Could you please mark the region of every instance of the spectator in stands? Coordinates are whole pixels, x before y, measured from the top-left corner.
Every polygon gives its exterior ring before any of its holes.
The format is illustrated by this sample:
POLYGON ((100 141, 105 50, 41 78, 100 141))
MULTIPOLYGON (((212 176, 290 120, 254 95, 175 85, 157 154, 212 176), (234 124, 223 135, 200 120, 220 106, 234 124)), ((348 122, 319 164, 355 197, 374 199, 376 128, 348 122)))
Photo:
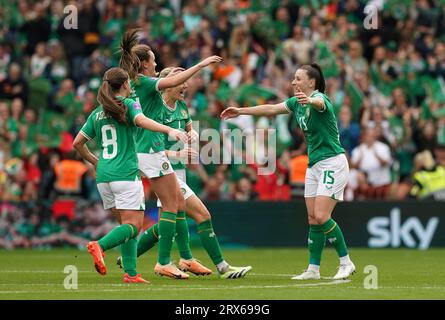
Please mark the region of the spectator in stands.
POLYGON ((16 98, 12 100, 11 105, 11 117, 13 121, 14 121, 16 126, 18 126, 22 119, 21 118, 23 114, 22 114, 24 107, 23 102, 20 98, 16 98))
POLYGON ((4 44, 0 43, 0 82, 1 82, 5 79, 7 75, 8 67, 11 61, 11 56, 6 47, 4 44))
POLYGON ((83 163, 74 151, 73 151, 68 154, 67 158, 55 164, 54 168, 55 174, 55 182, 54 186, 56 190, 60 196, 81 196, 83 191, 83 182, 84 176, 88 170, 87 166, 83 163))
POLYGON ((355 148, 352 152, 351 162, 352 168, 359 170, 358 175, 358 197, 375 198, 379 198, 384 199, 388 197, 390 191, 391 181, 391 176, 390 167, 392 163, 392 159, 389 146, 381 142, 376 140, 376 132, 375 128, 369 127, 363 133, 362 143, 355 148))
POLYGON ((49 62, 46 66, 45 73, 45 77, 50 80, 53 85, 57 85, 64 79, 68 76, 68 64, 65 57, 64 49, 62 45, 59 41, 55 41, 49 45, 49 53, 50 57, 49 62))
POLYGON ((246 178, 241 178, 237 183, 232 197, 233 197, 234 200, 242 201, 246 201, 253 200, 257 199, 258 195, 253 189, 253 188, 252 184, 250 180, 246 178))
POLYGON ((47 66, 50 62, 50 58, 47 54, 47 47, 45 42, 41 42, 36 45, 35 53, 32 55, 30 65, 30 74, 32 78, 38 78, 42 76, 47 66))
POLYGON ((49 1, 39 1, 34 4, 32 9, 28 11, 25 17, 26 21, 20 29, 24 34, 26 38, 26 47, 25 51, 26 55, 31 56, 35 51, 36 46, 40 42, 47 42, 49 38, 51 27, 50 22, 48 16, 46 12, 48 8, 49 1))
POLYGON ((9 67, 8 76, 4 80, 0 82, 0 99, 7 99, 11 100, 15 98, 20 98, 26 105, 28 94, 28 86, 27 81, 23 78, 22 73, 22 67, 17 63, 12 63, 9 67))
POLYGON ((417 133, 415 137, 417 150, 420 152, 425 150, 429 150, 432 154, 437 144, 437 130, 433 121, 431 119, 420 124, 417 133))
POLYGON ((435 199, 433 200, 445 201, 445 167, 436 164, 429 149, 415 155, 415 171, 413 175, 413 185, 410 192, 410 196, 420 200, 435 199))
POLYGON ((220 183, 218 179, 214 177, 210 177, 206 182, 202 194, 199 196, 204 200, 211 200, 209 201, 216 200, 221 200, 221 196, 220 187, 221 187, 220 183))
POLYGON ((338 126, 340 137, 340 141, 345 150, 350 154, 354 148, 358 145, 360 136, 360 128, 358 123, 352 121, 352 113, 350 107, 343 106, 339 113, 338 122, 338 126))
POLYGON ((18 125, 15 121, 10 115, 8 104, 4 102, 0 102, 0 138, 8 148, 5 148, 10 151, 10 146, 15 140, 18 134, 18 125))
POLYGON ((437 163, 439 165, 443 167, 445 167, 445 145, 437 144, 434 150, 434 156, 437 163))

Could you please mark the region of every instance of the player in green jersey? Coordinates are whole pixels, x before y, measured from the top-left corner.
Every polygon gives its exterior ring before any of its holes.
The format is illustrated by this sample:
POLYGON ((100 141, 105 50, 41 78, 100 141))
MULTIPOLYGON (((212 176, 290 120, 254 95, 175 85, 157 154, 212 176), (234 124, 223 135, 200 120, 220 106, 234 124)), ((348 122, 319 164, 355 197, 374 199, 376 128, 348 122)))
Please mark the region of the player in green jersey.
MULTIPOLYGON (((176 241, 180 255, 179 267, 182 271, 189 272, 199 275, 208 275, 213 272, 204 266, 197 260, 193 258, 190 246, 189 233, 186 215, 196 222, 199 236, 203 246, 216 267, 221 278, 229 279, 242 278, 251 270, 251 266, 241 267, 230 266, 225 260, 217 238, 214 232, 210 213, 206 207, 186 183, 186 160, 198 156, 197 152, 188 145, 182 145, 165 138, 166 153, 170 159, 185 201, 180 200, 176 222, 176 241)), ((187 132, 190 137, 197 138, 197 134, 192 127, 192 121, 184 97, 188 85, 185 83, 176 87, 163 90, 161 94, 163 102, 164 124, 170 127, 187 132)), ((144 232, 143 241, 138 241, 138 257, 154 246, 158 241, 158 225, 157 223, 144 232)), ((182 71, 180 68, 166 68, 160 72, 160 78, 170 77, 182 71)), ((162 203, 158 200, 158 206, 162 212, 162 203)), ((118 258, 118 264, 122 261, 118 258)))
MULTIPOLYGON (((163 204, 163 210, 160 215, 159 222, 159 235, 158 258, 154 270, 156 274, 178 279, 188 279, 189 275, 178 269, 171 261, 171 249, 176 230, 176 222, 179 200, 182 196, 176 177, 166 154, 163 135, 158 133, 150 133, 139 130, 136 134, 136 150, 138 157, 140 171, 150 180, 151 187, 163 204)), ((203 68, 213 63, 221 62, 221 57, 213 56, 205 59, 194 66, 172 77, 160 79, 156 77, 156 66, 155 57, 150 47, 144 44, 138 44, 138 30, 133 30, 125 33, 121 44, 122 54, 120 66, 128 72, 132 81, 135 97, 141 104, 143 113, 148 117, 161 123, 163 122, 163 115, 162 111, 163 105, 160 90, 177 86, 183 83, 203 68)), ((139 241, 144 241, 143 236, 139 241)))
POLYGON ((322 71, 318 64, 314 63, 310 65, 303 65, 295 72, 295 78, 292 82, 294 89, 295 96, 281 103, 263 105, 247 108, 228 107, 220 116, 224 119, 236 117, 244 114, 259 116, 274 116, 280 114, 292 113, 295 120, 303 130, 308 148, 309 163, 305 179, 305 200, 308 214, 309 230, 308 244, 310 256, 308 269, 300 275, 291 278, 297 280, 320 279, 319 267, 323 248, 327 239, 335 247, 340 259, 340 265, 334 279, 345 279, 355 272, 355 267, 349 257, 343 235, 338 225, 331 217, 334 208, 337 202, 343 200, 343 194, 348 180, 349 168, 343 148, 340 143, 336 119, 331 101, 324 93, 325 89, 325 82, 322 71))
POLYGON ((90 115, 73 142, 73 146, 83 158, 95 166, 96 170, 96 182, 103 201, 104 209, 109 209, 118 219, 120 226, 115 228, 98 241, 90 241, 86 247, 93 258, 96 269, 102 276, 107 273, 104 258, 104 251, 120 245, 122 254, 125 273, 123 281, 129 283, 149 283, 140 276, 136 271, 137 236, 142 225, 144 215, 145 203, 142 183, 140 178, 133 135, 136 127, 161 132, 187 142, 187 135, 180 131, 158 123, 144 116, 139 103, 126 97, 131 93, 130 80, 127 72, 120 68, 111 68, 105 73, 102 84, 99 90, 97 99, 100 104, 90 115), (101 152, 98 159, 88 148, 86 142, 95 138, 100 142, 101 152))

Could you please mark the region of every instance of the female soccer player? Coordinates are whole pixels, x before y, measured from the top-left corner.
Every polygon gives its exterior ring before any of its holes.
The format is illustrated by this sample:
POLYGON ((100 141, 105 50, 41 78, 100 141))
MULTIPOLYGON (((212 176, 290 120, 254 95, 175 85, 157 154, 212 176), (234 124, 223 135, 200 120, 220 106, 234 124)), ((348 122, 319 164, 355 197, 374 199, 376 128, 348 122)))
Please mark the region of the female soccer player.
POLYGON ((320 279, 319 267, 323 248, 327 239, 335 247, 340 259, 340 265, 334 279, 345 279, 355 272, 355 267, 349 257, 344 238, 339 226, 331 217, 332 213, 337 201, 342 201, 344 190, 348 180, 349 168, 343 148, 340 143, 336 119, 331 101, 324 93, 325 89, 325 80, 321 69, 318 64, 314 63, 310 65, 304 65, 296 71, 295 78, 292 82, 295 95, 284 102, 272 105, 263 105, 247 108, 240 108, 230 107, 222 112, 221 117, 225 119, 236 117, 243 114, 259 116, 271 116, 288 113, 293 113, 296 120, 304 133, 308 149, 309 162, 305 180, 305 200, 308 214, 309 230, 308 244, 310 256, 308 269, 300 275, 291 278, 297 280, 320 279))
POLYGON ((96 182, 103 201, 104 209, 110 209, 117 218, 121 225, 111 231, 98 241, 89 242, 87 246, 89 253, 93 256, 95 268, 102 276, 107 273, 104 258, 104 251, 120 245, 122 254, 125 273, 123 280, 128 283, 149 283, 136 272, 137 235, 142 225, 145 202, 142 183, 140 178, 133 136, 135 129, 139 127, 168 134, 176 139, 187 141, 187 137, 184 133, 158 123, 144 116, 139 103, 126 97, 131 93, 130 80, 127 72, 120 68, 111 68, 105 73, 102 84, 99 90, 97 99, 100 104, 90 115, 73 142, 74 147, 84 159, 96 166, 96 182), (86 142, 97 137, 101 150, 99 159, 88 149, 86 142))
MULTIPOLYGON (((176 235, 175 239, 179 250, 180 256, 179 268, 183 271, 193 273, 197 275, 210 275, 212 271, 193 258, 190 246, 190 242, 189 233, 186 215, 193 219, 196 223, 199 236, 204 247, 218 271, 220 278, 231 279, 244 277, 251 269, 251 266, 241 267, 230 266, 224 259, 219 243, 213 229, 210 213, 201 200, 200 200, 186 183, 186 166, 184 158, 197 157, 197 152, 189 147, 181 146, 181 150, 174 150, 176 142, 166 139, 165 143, 166 153, 170 159, 185 201, 180 201, 176 222, 176 235)), ((173 88, 163 90, 161 94, 163 102, 164 124, 172 128, 180 130, 185 130, 191 138, 196 137, 197 133, 192 130, 192 121, 186 104, 184 100, 185 92, 188 86, 186 82, 181 85, 173 88)), ((158 242, 158 236, 159 232, 157 223, 145 232, 138 244, 138 257, 147 251, 158 242)), ((181 68, 166 68, 160 72, 160 78, 171 77, 182 71, 181 68)), ((161 201, 158 201, 158 206, 162 212, 162 206, 161 201)))
MULTIPOLYGON (((177 180, 168 158, 165 153, 164 137, 162 133, 139 130, 135 136, 136 144, 136 150, 139 162, 139 168, 146 177, 150 179, 151 187, 163 204, 163 210, 160 215, 159 222, 159 235, 158 260, 155 266, 155 273, 178 279, 188 279, 188 275, 177 268, 171 261, 170 257, 172 244, 176 230, 176 221, 178 209, 178 201, 182 196, 177 180)), ((125 32, 121 45, 122 53, 120 64, 123 69, 127 70, 130 76, 135 93, 135 98, 141 103, 143 113, 148 117, 158 122, 163 123, 163 102, 159 91, 168 88, 177 86, 183 83, 203 68, 213 63, 221 62, 221 57, 213 56, 205 59, 194 66, 172 77, 160 79, 156 78, 156 66, 155 57, 150 47, 143 44, 138 44, 137 30, 125 32)))

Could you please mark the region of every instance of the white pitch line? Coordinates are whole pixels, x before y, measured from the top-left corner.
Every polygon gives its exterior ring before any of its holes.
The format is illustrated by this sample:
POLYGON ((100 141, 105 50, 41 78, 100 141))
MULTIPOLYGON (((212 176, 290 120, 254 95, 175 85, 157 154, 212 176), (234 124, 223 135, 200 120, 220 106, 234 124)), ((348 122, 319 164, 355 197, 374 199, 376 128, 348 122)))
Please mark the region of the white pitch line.
MULTIPOLYGON (((318 283, 304 284, 282 285, 258 286, 238 286, 234 287, 230 286, 204 287, 181 287, 181 291, 202 290, 206 290, 210 291, 217 290, 228 290, 251 289, 267 289, 276 288, 309 287, 336 285, 350 282, 350 280, 334 280, 336 281, 318 283)), ((74 293, 87 292, 123 292, 123 289, 113 289, 91 290, 86 290, 79 289, 75 290, 52 290, 44 291, 40 290, 32 291, 27 290, 19 291, 0 291, 0 294, 10 294, 14 293, 16 294, 39 293, 65 293, 70 292, 74 293)), ((171 287, 169 288, 152 288, 147 286, 146 288, 142 289, 131 289, 126 291, 134 292, 143 291, 145 292, 150 291, 169 291, 176 288, 171 287)))
MULTIPOLYGON (((38 290, 6 291, 0 291, 0 294, 25 294, 48 293, 95 293, 108 292, 112 293, 116 292, 139 292, 162 291, 166 292, 180 288, 183 291, 205 290, 210 291, 228 290, 251 289, 261 289, 284 288, 312 287, 312 289, 321 289, 321 287, 325 286, 342 284, 350 282, 350 280, 336 280, 331 282, 285 285, 261 286, 238 286, 234 287, 228 286, 204 287, 183 287, 168 285, 144 286, 144 288, 136 288, 131 285, 119 285, 113 284, 110 286, 121 286, 124 288, 118 289, 109 289, 91 290, 87 289, 67 290, 38 290)), ((402 290, 411 289, 434 290, 438 290, 445 291, 445 287, 436 287, 426 286, 422 287, 404 286, 385 286, 377 288, 380 290, 383 289, 395 289, 402 290)), ((357 286, 346 286, 345 289, 363 289, 363 287, 357 286)), ((55 284, 46 284, 50 286, 55 284)))

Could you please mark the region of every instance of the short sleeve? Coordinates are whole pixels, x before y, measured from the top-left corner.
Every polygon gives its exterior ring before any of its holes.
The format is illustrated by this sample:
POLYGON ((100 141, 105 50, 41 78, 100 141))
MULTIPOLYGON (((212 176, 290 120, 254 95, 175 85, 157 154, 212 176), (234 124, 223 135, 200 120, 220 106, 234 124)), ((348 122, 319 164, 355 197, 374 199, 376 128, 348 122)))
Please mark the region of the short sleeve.
POLYGON ((127 98, 127 99, 124 100, 124 102, 127 107, 127 120, 128 118, 131 122, 131 123, 135 124, 135 121, 136 117, 142 114, 142 109, 140 103, 132 99, 127 98))
POLYGON ((333 107, 331 102, 329 98, 324 94, 320 92, 317 92, 312 95, 312 98, 319 97, 321 97, 323 100, 325 105, 325 109, 324 109, 320 111, 318 110, 321 113, 325 111, 327 108, 329 111, 333 111, 333 107))
POLYGON ((87 140, 91 140, 95 138, 96 135, 94 127, 94 118, 96 114, 94 111, 88 118, 86 122, 81 129, 80 132, 87 140))
POLYGON ((295 96, 288 99, 284 102, 284 106, 285 106, 289 113, 295 113, 295 112, 297 108, 300 104, 295 96))
POLYGON ((141 77, 140 80, 140 85, 147 94, 150 95, 158 91, 159 91, 158 86, 159 80, 161 79, 154 77, 150 77, 146 76, 148 77, 141 77))

